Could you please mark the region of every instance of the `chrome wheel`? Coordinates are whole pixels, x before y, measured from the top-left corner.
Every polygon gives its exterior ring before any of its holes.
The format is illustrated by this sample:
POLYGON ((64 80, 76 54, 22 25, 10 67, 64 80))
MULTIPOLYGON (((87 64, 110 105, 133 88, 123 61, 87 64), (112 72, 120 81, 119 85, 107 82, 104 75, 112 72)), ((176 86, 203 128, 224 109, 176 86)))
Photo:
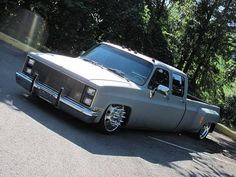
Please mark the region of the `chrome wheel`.
POLYGON ((198 135, 199 139, 203 140, 202 139, 206 138, 206 137, 208 134, 210 130, 211 126, 211 124, 210 123, 206 123, 201 129, 199 132, 199 137, 198 135))
POLYGON ((107 109, 104 116, 103 120, 103 124, 104 128, 105 131, 110 133, 116 131, 121 125, 126 117, 126 112, 124 106, 118 105, 110 105, 107 109))

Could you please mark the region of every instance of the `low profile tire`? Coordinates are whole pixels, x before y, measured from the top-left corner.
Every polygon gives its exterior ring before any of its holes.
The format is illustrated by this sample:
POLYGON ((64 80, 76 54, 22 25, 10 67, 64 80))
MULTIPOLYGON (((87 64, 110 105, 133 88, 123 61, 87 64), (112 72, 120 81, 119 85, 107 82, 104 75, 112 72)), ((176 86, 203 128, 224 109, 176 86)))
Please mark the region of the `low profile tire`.
POLYGON ((210 131, 211 127, 211 123, 206 123, 206 125, 205 123, 196 135, 197 139, 202 140, 206 138, 210 131))
POLYGON ((103 132, 107 134, 112 134, 118 131, 127 117, 127 113, 124 106, 120 105, 110 105, 106 110, 103 116, 98 125, 99 129, 103 132))

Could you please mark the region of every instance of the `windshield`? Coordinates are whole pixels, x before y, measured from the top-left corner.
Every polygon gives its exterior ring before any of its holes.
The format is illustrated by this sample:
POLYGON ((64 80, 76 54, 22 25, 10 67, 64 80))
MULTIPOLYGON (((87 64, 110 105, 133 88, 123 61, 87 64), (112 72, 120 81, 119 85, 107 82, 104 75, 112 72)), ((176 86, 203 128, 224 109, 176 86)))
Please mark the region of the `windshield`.
POLYGON ((101 65, 121 76, 122 75, 129 80, 139 85, 144 85, 153 69, 153 65, 151 63, 131 54, 124 52, 123 51, 104 44, 103 44, 91 49, 81 56, 81 58, 94 61, 95 62, 99 65, 101 65))

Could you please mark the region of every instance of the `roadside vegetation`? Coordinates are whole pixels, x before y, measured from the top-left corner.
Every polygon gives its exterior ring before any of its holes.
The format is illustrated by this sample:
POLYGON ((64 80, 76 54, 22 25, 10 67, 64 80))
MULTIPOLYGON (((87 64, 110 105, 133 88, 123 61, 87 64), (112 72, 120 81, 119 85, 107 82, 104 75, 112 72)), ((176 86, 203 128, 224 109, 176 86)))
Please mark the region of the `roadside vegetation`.
POLYGON ((127 0, 123 1, 117 0, 112 1, 98 0, 43 0, 39 1, 33 0, 5 0, 0 2, 0 31, 36 48, 44 49, 59 53, 72 56, 76 56, 83 50, 87 49, 98 42, 107 40, 127 47, 155 58, 178 68, 188 74, 190 79, 190 90, 191 94, 209 102, 219 105, 222 111, 222 123, 232 128, 236 128, 236 15, 236 0, 178 0, 127 0), (27 11, 32 14, 37 14, 37 18, 24 21, 25 16, 22 10, 27 11), (29 30, 29 36, 27 30, 22 28, 28 26, 29 30))

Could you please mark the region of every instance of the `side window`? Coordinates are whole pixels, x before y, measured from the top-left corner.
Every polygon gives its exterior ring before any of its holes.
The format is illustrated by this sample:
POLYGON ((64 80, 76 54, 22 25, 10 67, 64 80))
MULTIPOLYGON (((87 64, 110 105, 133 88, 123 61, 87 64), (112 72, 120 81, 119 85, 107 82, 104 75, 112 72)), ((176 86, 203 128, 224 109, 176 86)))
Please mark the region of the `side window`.
POLYGON ((185 81, 184 77, 181 76, 177 74, 173 74, 172 77, 172 94, 176 96, 183 97, 184 93, 185 81))
POLYGON ((151 80, 148 86, 149 89, 153 89, 159 86, 159 85, 163 85, 167 87, 169 87, 169 72, 163 69, 159 68, 157 68, 151 79, 151 80))

